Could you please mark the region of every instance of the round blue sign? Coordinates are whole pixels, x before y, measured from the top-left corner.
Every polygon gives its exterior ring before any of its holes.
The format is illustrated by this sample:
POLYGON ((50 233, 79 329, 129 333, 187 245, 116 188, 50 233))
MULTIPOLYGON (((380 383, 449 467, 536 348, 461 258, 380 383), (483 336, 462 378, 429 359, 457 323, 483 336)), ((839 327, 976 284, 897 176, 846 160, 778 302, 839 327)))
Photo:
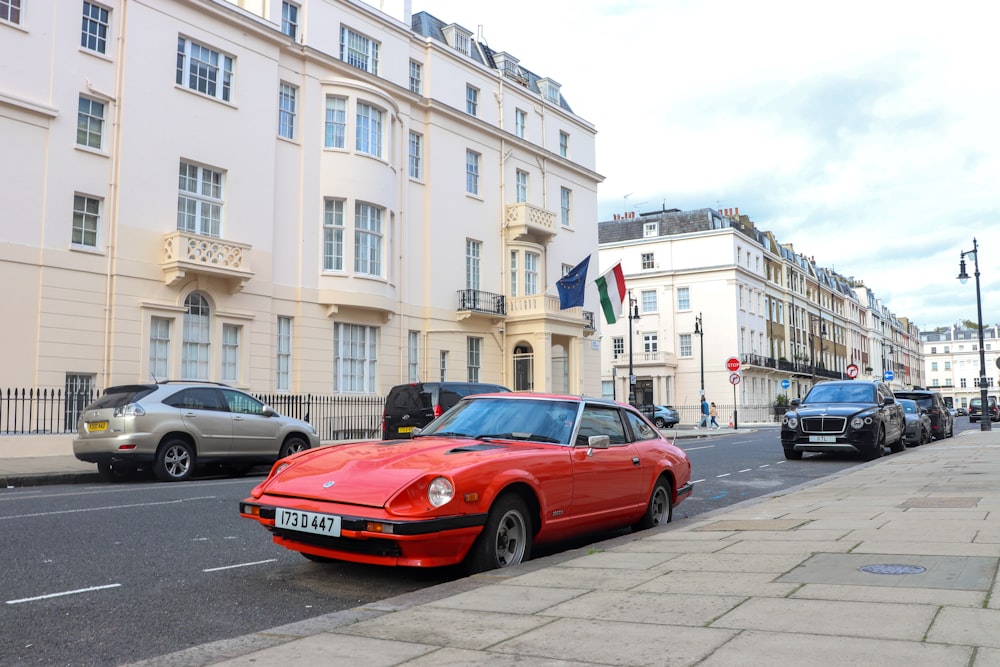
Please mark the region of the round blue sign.
POLYGON ((780 384, 783 389, 789 389, 791 384, 790 380, 786 378, 782 380, 780 384))
POLYGON ((893 381, 894 377, 894 372, 891 370, 886 370, 883 375, 885 382, 889 382, 893 381))

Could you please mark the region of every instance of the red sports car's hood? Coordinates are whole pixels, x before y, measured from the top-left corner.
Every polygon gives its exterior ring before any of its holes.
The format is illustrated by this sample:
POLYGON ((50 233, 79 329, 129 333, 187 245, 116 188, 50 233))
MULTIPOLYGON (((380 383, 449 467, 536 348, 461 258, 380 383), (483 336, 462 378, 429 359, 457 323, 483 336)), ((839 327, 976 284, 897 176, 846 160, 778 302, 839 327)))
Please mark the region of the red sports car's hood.
POLYGON ((295 457, 289 468, 262 483, 258 489, 268 494, 378 507, 384 506, 395 493, 422 476, 429 474, 444 474, 486 457, 492 458, 508 454, 511 450, 537 447, 536 443, 489 443, 471 439, 424 437, 410 440, 374 441, 331 446, 309 450, 295 457))

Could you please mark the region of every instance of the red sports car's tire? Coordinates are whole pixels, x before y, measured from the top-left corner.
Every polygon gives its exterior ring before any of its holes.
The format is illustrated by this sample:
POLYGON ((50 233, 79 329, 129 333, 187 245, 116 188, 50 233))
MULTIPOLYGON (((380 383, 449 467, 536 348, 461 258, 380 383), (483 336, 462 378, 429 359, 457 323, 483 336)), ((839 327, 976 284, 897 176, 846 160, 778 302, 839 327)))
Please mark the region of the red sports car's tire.
POLYGON ((645 514, 641 520, 632 526, 632 531, 645 530, 663 524, 668 523, 672 520, 673 500, 672 487, 669 480, 662 478, 657 481, 651 494, 645 514))
POLYGON ((527 505, 521 497, 511 492, 499 497, 491 507, 486 524, 466 556, 466 569, 471 574, 515 565, 530 559, 531 543, 533 534, 532 517, 527 505))

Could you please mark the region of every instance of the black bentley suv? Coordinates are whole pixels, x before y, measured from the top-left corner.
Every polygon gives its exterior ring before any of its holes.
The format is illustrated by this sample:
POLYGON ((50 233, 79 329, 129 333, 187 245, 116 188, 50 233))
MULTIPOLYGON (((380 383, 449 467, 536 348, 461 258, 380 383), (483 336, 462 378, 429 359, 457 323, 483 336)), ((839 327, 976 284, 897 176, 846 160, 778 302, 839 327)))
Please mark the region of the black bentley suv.
POLYGON ((905 415, 888 385, 880 381, 846 380, 821 382, 812 387, 804 399, 793 399, 782 420, 781 439, 786 459, 800 460, 805 452, 843 452, 856 453, 869 460, 882 456, 887 445, 893 453, 904 450, 905 415))

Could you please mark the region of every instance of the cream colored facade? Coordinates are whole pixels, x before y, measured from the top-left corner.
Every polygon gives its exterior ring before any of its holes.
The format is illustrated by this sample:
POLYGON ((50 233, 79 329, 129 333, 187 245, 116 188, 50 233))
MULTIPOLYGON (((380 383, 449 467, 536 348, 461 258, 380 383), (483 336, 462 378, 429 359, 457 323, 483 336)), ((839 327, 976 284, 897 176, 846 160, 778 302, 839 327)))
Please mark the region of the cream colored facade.
POLYGON ((256 391, 384 394, 392 384, 418 379, 498 382, 514 388, 597 394, 600 390, 600 356, 591 313, 558 307, 554 281, 597 247, 595 127, 569 110, 557 83, 522 68, 511 55, 485 50, 466 29, 423 14, 410 18, 407 2, 396 17, 360 1, 109 0, 100 2, 24 0, 20 14, 0 21, 0 57, 9 64, 0 79, 0 144, 8 157, 0 183, 0 273, 10 325, 0 331, 7 387, 107 386, 161 377, 222 381, 256 391))
MULTIPOLYGON (((636 381, 635 403, 668 404, 687 409, 681 418, 695 419, 702 392, 721 407, 771 406, 779 396, 801 397, 819 380, 849 377, 855 366, 858 378, 881 378, 884 370, 894 369, 893 388, 924 384, 918 330, 903 318, 897 318, 858 280, 843 278, 757 228, 736 209, 667 210, 625 215, 599 223, 601 272, 621 261, 632 308, 632 320, 625 316, 602 330, 604 395, 629 400, 629 364, 636 381), (738 382, 733 385, 726 360, 739 358, 738 382), (893 347, 884 364, 878 356, 893 347)), ((754 417, 767 416, 766 408, 754 417)))

